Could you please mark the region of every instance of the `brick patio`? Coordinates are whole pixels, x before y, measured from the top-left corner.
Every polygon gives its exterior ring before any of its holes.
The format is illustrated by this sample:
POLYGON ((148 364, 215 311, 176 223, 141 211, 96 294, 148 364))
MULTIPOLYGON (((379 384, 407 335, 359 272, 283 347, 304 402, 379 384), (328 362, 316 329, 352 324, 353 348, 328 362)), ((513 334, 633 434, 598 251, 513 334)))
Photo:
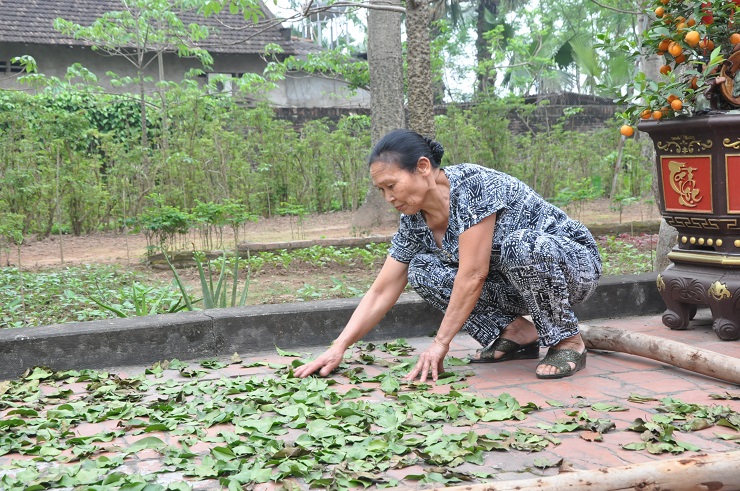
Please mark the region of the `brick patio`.
MULTIPOLYGON (((444 425, 445 434, 471 430, 480 434, 525 428, 543 433, 537 424, 550 424, 565 417, 565 412, 581 409, 594 416, 609 419, 616 424, 616 429, 603 434, 603 441, 587 441, 580 432, 553 434, 560 443, 539 452, 510 451, 486 452, 483 466, 465 463, 454 470, 465 472, 485 470, 496 472, 488 481, 513 480, 557 474, 558 468, 537 469, 536 460, 563 461, 565 467, 583 470, 676 458, 670 453, 654 455, 646 451, 627 451, 621 445, 640 441, 640 434, 626 429, 637 418, 647 419, 655 414, 662 398, 670 397, 686 403, 729 406, 734 411, 740 411, 740 400, 715 400, 710 394, 739 393, 739 386, 669 366, 662 363, 625 354, 591 350, 586 368, 573 377, 560 380, 539 380, 533 375, 537 360, 510 361, 506 363, 452 367, 452 371, 473 371, 474 375, 467 378, 465 391, 489 398, 508 392, 522 405, 532 402, 539 407, 522 421, 480 422, 465 427, 444 425), (625 407, 625 411, 598 413, 590 407, 599 402, 625 407), (627 400, 632 394, 657 400, 643 403, 627 400)), ((660 315, 617 319, 601 319, 588 322, 590 326, 607 326, 674 340, 740 359, 740 341, 720 341, 712 330, 708 312, 701 311, 687 331, 670 331, 661 324, 660 315)), ((162 485, 186 481, 194 489, 223 489, 217 480, 186 477, 180 472, 167 472, 162 454, 154 450, 146 449, 128 456, 115 471, 143 475, 157 473, 153 480, 162 485)), ((268 366, 246 367, 249 363, 260 361, 284 365, 292 360, 272 352, 244 357, 243 362, 208 371, 200 380, 257 376, 270 377, 276 372, 268 366)), ((677 433, 675 439, 697 445, 704 454, 739 450, 738 441, 719 439, 716 434, 738 434, 732 428, 715 426, 698 431, 677 433)), ((124 434, 109 442, 96 443, 101 450, 85 458, 95 459, 129 447, 141 438, 156 437, 171 445, 178 445, 178 437, 167 431, 155 431, 139 435, 124 434)), ((3 475, 16 476, 13 462, 37 458, 39 470, 79 464, 74 458, 67 463, 44 462, 37 456, 8 453, 0 457, 0 489, 3 475)), ((82 422, 69 428, 74 437, 90 436, 120 429, 116 418, 98 422, 82 422)), ((51 383, 42 381, 42 392, 48 395, 60 389, 73 391, 68 401, 87 393, 86 383, 66 381, 51 383)), ((397 479, 399 485, 424 487, 403 477, 426 472, 426 467, 418 463, 412 466, 387 470, 386 476, 397 479)), ((207 438, 230 426, 226 424, 213 426, 189 450, 202 456, 210 454, 214 446, 224 445, 207 438)), ((479 346, 470 338, 461 334, 452 342, 450 355, 463 358, 479 346)), ((30 403, 40 414, 66 401, 44 398, 30 403)), ((139 366, 109 369, 123 378, 141 375, 147 367, 139 366)), ((173 370, 165 370, 162 379, 184 384, 192 380, 173 370)), ((336 374, 334 390, 342 393, 354 387, 345 376, 336 374)), ((29 416, 8 415, 11 408, 0 406, 0 422, 29 416)), ((426 347, 430 338, 414 338, 407 341, 418 350, 426 347)), ((365 371, 370 375, 388 370, 378 365, 365 365, 365 371)), ((364 395, 375 402, 386 398, 379 389, 364 395)), ((253 489, 279 489, 283 483, 258 484, 253 489)), ((437 385, 430 390, 445 394, 451 390, 449 385, 437 385)), ((291 429, 283 438, 294 439, 298 433, 291 429)), ((299 351, 319 353, 321 348, 307 348, 299 351)), ((696 456, 696 452, 686 451, 680 456, 696 456)), ((306 484, 296 480, 299 487, 307 490, 306 484)), ((9 429, 0 425, 0 435, 9 429)), ((141 403, 154 397, 148 393, 141 403)), ((360 384, 370 388, 374 384, 360 384)))

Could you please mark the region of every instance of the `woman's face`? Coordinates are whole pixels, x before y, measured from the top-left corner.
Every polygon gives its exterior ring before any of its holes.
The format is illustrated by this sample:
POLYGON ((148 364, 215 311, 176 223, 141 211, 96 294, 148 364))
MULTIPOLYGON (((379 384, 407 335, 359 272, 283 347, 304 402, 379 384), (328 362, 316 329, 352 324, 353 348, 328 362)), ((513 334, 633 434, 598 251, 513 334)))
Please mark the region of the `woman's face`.
POLYGON ((421 158, 415 172, 409 172, 396 164, 379 161, 370 164, 370 174, 374 186, 379 189, 385 200, 393 206, 400 212, 408 215, 412 215, 420 211, 428 188, 427 179, 424 164, 427 159, 421 158))

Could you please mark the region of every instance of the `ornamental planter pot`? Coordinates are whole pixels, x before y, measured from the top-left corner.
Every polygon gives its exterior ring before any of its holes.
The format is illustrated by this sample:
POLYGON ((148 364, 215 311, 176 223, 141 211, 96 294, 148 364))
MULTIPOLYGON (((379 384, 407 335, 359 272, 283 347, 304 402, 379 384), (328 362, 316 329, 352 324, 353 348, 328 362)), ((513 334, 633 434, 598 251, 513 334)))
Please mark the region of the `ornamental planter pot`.
POLYGON ((699 305, 708 305, 712 312, 714 332, 723 340, 733 340, 740 337, 740 112, 717 112, 702 116, 656 121, 641 121, 637 128, 649 134, 655 145, 660 211, 666 222, 678 230, 678 243, 667 256, 673 262, 657 279, 657 286, 667 308, 662 318, 663 324, 672 329, 686 329, 699 305))

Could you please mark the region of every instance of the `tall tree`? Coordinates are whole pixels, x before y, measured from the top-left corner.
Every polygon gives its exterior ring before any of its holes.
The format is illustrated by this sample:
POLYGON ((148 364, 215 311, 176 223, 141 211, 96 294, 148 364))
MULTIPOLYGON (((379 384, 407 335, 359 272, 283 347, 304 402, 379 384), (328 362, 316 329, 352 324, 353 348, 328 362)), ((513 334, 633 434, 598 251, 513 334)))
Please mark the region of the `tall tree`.
POLYGON ((406 16, 407 48, 407 60, 408 74, 407 81, 409 116, 409 128, 423 135, 431 138, 435 137, 434 116, 434 93, 431 66, 430 39, 430 6, 427 0, 408 0, 406 16))
MULTIPOLYGON (((368 61, 370 76, 371 102, 371 138, 373 146, 385 133, 394 129, 405 128, 403 59, 401 41, 401 13, 371 8, 368 12, 368 61)), ((366 196, 365 200, 358 210, 353 220, 353 229, 360 231, 368 231, 375 227, 397 222, 397 215, 387 204, 376 190, 371 187, 366 196)), ((370 5, 387 5, 400 7, 400 0, 371 0, 370 5)))
MULTIPOLYGON (((485 37, 485 33, 492 27, 490 21, 490 16, 496 17, 500 0, 478 0, 476 11, 477 18, 476 23, 476 30, 477 36, 475 44, 476 48, 476 58, 477 66, 483 66, 485 62, 491 59, 492 53, 488 42, 485 37)), ((489 78, 489 74, 485 71, 479 71, 477 88, 479 92, 484 92, 488 89, 492 82, 489 78)))

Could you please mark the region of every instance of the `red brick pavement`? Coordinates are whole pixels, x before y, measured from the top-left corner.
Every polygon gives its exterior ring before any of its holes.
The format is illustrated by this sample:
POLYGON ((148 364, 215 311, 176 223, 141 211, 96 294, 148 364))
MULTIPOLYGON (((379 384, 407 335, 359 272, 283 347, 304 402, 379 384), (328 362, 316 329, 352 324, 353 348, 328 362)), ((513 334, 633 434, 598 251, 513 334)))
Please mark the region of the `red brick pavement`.
MULTIPOLYGON (((672 453, 654 455, 644 451, 627 451, 620 446, 640 441, 640 434, 626 429, 637 418, 647 419, 654 415, 661 399, 668 397, 693 404, 730 406, 734 411, 740 411, 740 400, 714 400, 709 394, 730 392, 737 394, 740 388, 732 384, 672 367, 663 363, 620 353, 591 350, 588 355, 587 367, 573 377, 560 380, 538 380, 534 374, 537 359, 452 368, 475 372, 467 381, 466 391, 492 398, 508 392, 523 405, 530 401, 539 407, 524 420, 474 424, 472 429, 478 433, 522 429, 544 432, 538 425, 549 424, 566 417, 568 411, 586 411, 590 416, 609 419, 616 424, 616 429, 603 435, 603 441, 586 441, 579 432, 554 434, 560 443, 540 452, 507 451, 486 453, 484 468, 496 471, 496 480, 521 479, 557 473, 557 469, 536 470, 535 460, 563 461, 574 469, 592 469, 676 458, 672 453), (599 402, 624 407, 625 411, 600 413, 591 407, 599 402), (632 394, 657 400, 641 403, 627 400, 632 394)), ((588 323, 594 326, 606 326, 670 339, 740 359, 740 341, 720 341, 714 333, 707 312, 700 312, 687 331, 671 331, 663 326, 659 316, 599 320, 588 323)), ((677 439, 699 446, 702 452, 713 453, 740 450, 738 443, 716 437, 717 433, 737 433, 730 428, 711 427, 700 431, 677 434, 677 439)), ((143 450, 128 457, 121 468, 124 472, 148 474, 162 470, 162 456, 154 450, 143 450)), ((274 372, 268 367, 247 367, 233 364, 207 375, 215 380, 222 377, 268 376, 274 372)), ((112 451, 129 446, 144 436, 155 436, 174 444, 177 438, 161 431, 143 435, 120 437, 110 442, 99 444, 102 451, 112 451)), ((156 478, 161 485, 186 479, 194 489, 220 489, 215 479, 196 480, 174 473, 163 473, 156 478)), ((209 429, 189 450, 206 456, 214 446, 219 445, 213 437, 222 429, 229 429, 229 425, 218 425, 209 429)), ((115 422, 104 421, 100 423, 84 423, 70 429, 79 437, 115 429, 115 422)), ((461 334, 452 342, 450 355, 463 358, 478 347, 470 337, 461 334)), ((12 462, 30 458, 12 453, 0 456, 0 477, 4 474, 13 475, 12 462)), ((258 360, 285 364, 287 359, 272 352, 248 357, 250 362, 258 360)), ((389 470, 388 475, 400 479, 407 475, 423 472, 421 466, 389 470)), ((124 367, 110 371, 123 375, 137 375, 146 367, 124 367)), ((337 390, 342 392, 354 386, 345 378, 337 375, 337 390)), ((409 339, 413 346, 423 350, 428 344, 429 338, 409 339)), ((164 378, 184 382, 189 380, 170 370, 164 378)), ((65 385, 76 394, 85 392, 83 383, 65 385)), ((253 488, 267 491, 279 488, 281 483, 270 483, 253 488)), ((464 463, 457 471, 480 471, 481 467, 464 463)), ((460 428, 447 426, 445 432, 471 431, 471 427, 460 428)), ((376 390, 367 396, 382 400, 383 394, 376 390)), ((384 371, 383 367, 367 366, 368 370, 375 373, 384 371)), ((0 407, 0 421, 7 416, 9 409, 0 407)), ((450 386, 438 386, 433 390, 446 393, 450 386)), ((40 467, 72 464, 41 463, 40 467)), ((401 480, 402 485, 414 485, 413 481, 401 480)), ((295 438, 295 432, 291 431, 284 438, 295 438)), ((685 456, 697 454, 685 451, 685 456)))

